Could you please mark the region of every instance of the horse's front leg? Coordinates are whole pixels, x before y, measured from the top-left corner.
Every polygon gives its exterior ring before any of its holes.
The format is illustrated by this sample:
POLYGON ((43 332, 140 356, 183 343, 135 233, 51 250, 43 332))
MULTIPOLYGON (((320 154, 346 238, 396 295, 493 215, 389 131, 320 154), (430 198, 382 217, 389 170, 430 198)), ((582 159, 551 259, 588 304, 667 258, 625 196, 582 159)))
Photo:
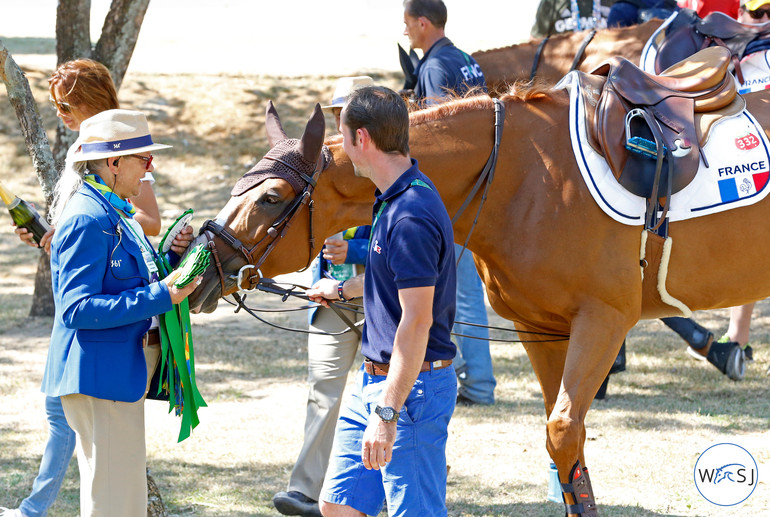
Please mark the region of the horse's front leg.
POLYGON ((558 469, 567 511, 570 516, 591 517, 598 516, 592 488, 588 477, 583 448, 585 440, 585 416, 598 390, 609 371, 627 333, 633 325, 632 318, 606 306, 590 310, 583 310, 573 319, 560 389, 547 423, 547 448, 558 469))

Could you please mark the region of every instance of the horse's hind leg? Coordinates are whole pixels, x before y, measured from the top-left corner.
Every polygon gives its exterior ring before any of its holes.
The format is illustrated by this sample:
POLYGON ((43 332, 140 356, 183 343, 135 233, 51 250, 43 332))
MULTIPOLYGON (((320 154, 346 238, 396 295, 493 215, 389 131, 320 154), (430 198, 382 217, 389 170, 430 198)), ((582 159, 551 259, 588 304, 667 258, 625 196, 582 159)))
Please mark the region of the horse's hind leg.
POLYGON ((624 337, 633 324, 620 314, 614 311, 604 317, 597 317, 596 312, 590 317, 576 316, 572 323, 569 344, 564 364, 559 392, 547 422, 547 448, 558 469, 568 514, 583 517, 598 516, 590 483, 587 474, 583 448, 585 440, 585 416, 597 391, 607 374, 618 353, 624 337))

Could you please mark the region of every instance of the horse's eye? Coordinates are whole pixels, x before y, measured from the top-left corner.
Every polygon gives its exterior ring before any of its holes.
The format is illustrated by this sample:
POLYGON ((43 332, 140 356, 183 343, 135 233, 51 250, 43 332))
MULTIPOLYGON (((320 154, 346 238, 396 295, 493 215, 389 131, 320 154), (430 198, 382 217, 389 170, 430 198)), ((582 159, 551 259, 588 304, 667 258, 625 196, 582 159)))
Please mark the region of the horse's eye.
POLYGON ((268 205, 275 205, 280 204, 281 200, 278 196, 269 195, 265 195, 260 199, 261 204, 268 205))

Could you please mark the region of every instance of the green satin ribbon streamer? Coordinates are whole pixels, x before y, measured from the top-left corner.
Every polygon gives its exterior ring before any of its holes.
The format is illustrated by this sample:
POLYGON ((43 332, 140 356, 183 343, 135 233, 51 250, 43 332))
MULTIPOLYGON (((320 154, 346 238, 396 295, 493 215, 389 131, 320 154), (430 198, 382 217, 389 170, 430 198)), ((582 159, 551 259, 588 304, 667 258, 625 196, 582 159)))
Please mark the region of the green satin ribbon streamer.
MULTIPOLYGON (((159 393, 164 390, 169 392, 169 414, 173 409, 176 415, 182 418, 178 442, 182 441, 190 436, 191 432, 199 423, 197 412, 200 407, 208 407, 197 387, 195 376, 194 352, 188 302, 186 298, 179 304, 173 306, 172 310, 160 315, 161 356, 159 393)), ((156 262, 159 270, 164 277, 170 273, 171 269, 165 257, 156 256, 156 262)))

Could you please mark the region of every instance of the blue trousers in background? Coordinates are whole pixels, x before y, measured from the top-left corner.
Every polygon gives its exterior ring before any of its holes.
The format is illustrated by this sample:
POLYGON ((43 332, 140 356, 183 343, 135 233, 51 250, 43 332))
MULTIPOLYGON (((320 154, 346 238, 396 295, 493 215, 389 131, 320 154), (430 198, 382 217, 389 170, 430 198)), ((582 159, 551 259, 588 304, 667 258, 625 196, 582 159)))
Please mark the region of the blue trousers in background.
MULTIPOLYGON (((474 402, 482 404, 493 404, 496 381, 493 374, 493 368, 489 345, 489 332, 487 328, 466 325, 455 323, 452 333, 473 336, 480 339, 452 336, 458 347, 458 355, 454 362, 459 381, 458 393, 474 402)), ((466 248, 457 267, 457 284, 456 321, 488 325, 483 286, 475 265, 472 253, 466 248)), ((456 258, 464 250, 461 245, 455 244, 456 258)))
POLYGON ((38 474, 34 481, 31 494, 23 500, 19 508, 26 517, 46 517, 49 508, 56 499, 75 448, 76 438, 75 433, 68 424, 59 397, 46 396, 45 404, 47 417, 49 424, 49 434, 38 474))

